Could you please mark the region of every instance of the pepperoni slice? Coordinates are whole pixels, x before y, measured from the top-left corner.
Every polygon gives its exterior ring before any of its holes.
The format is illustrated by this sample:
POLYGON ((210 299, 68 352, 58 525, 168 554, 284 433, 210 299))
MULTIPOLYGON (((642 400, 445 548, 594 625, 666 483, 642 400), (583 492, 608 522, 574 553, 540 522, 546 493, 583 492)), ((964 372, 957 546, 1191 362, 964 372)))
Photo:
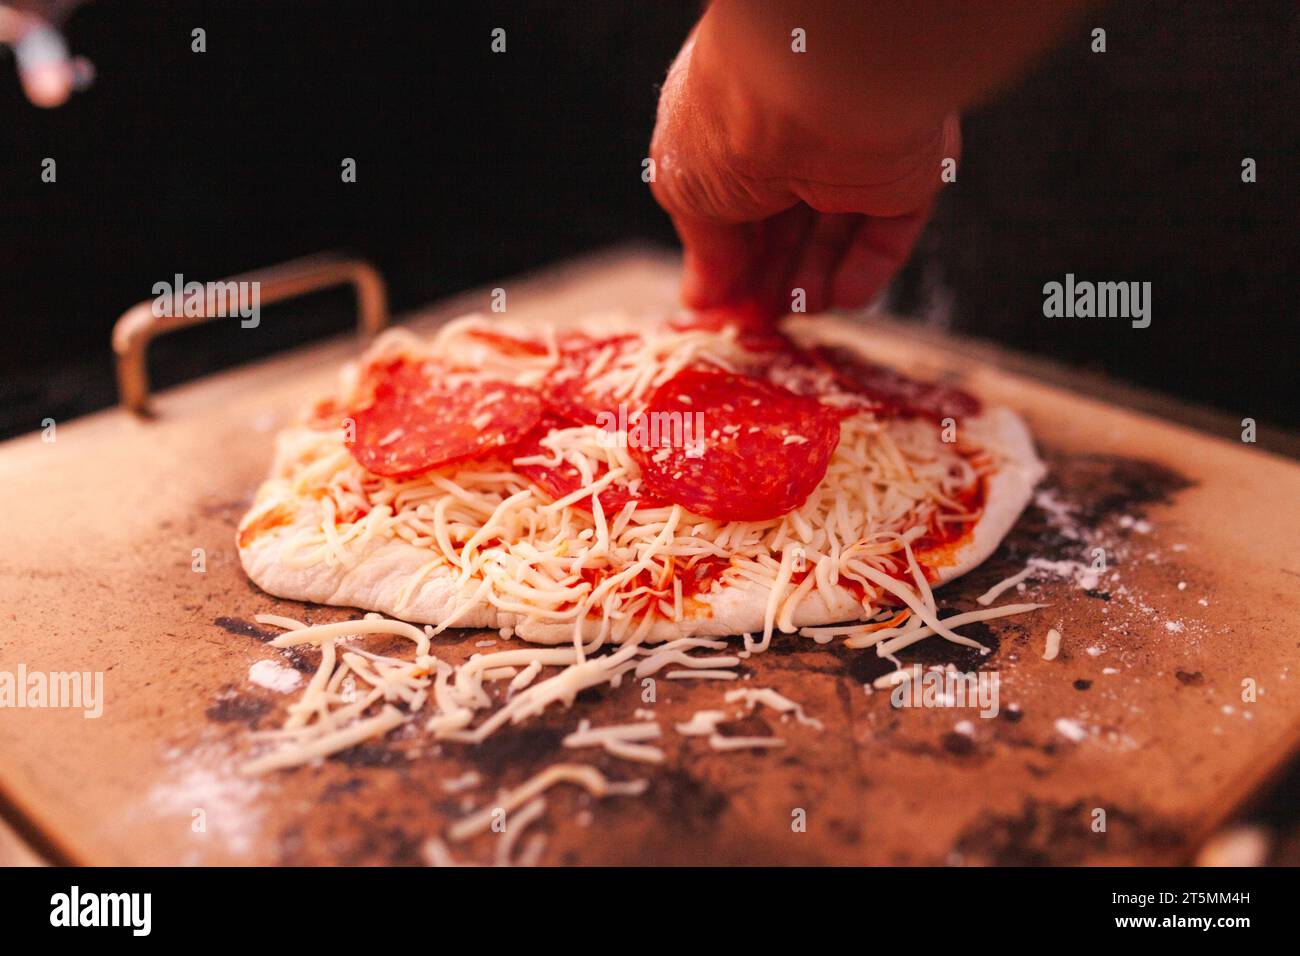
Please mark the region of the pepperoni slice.
POLYGON ((522 439, 537 423, 542 413, 542 399, 532 390, 504 382, 472 381, 451 385, 434 381, 430 366, 401 358, 366 369, 365 382, 371 397, 368 403, 351 414, 357 429, 350 450, 356 460, 371 473, 394 478, 410 478, 444 465, 497 453, 522 439))
POLYGON ((881 406, 883 413, 909 417, 948 418, 959 419, 979 414, 982 408, 978 399, 956 388, 914 380, 892 369, 869 361, 843 347, 823 347, 816 351, 835 368, 845 386, 858 392, 881 406))
POLYGON ((750 348, 752 360, 741 365, 739 371, 802 396, 830 400, 847 412, 876 411, 881 405, 855 389, 845 384, 840 373, 832 363, 816 352, 802 348, 785 336, 772 339, 772 347, 760 352, 750 348))
POLYGON ((589 340, 577 340, 561 347, 559 360, 543 382, 542 391, 548 405, 562 417, 576 424, 600 424, 597 417, 603 412, 617 413, 617 399, 611 395, 602 395, 589 392, 586 387, 599 374, 600 368, 596 368, 596 374, 591 370, 611 348, 615 357, 638 338, 633 335, 622 335, 603 339, 589 340))
POLYGON ((771 520, 800 506, 822 480, 840 436, 841 413, 812 399, 749 376, 690 368, 679 373, 654 392, 647 407, 646 428, 629 432, 629 452, 639 465, 647 489, 700 515, 720 520, 771 520))
MULTIPOLYGON (((568 496, 584 486, 579 469, 567 460, 556 466, 541 464, 514 464, 514 468, 534 483, 555 500, 568 496)), ((606 517, 616 514, 630 501, 635 500, 641 508, 663 507, 667 501, 638 489, 638 494, 633 495, 625 482, 617 482, 597 493, 606 517)), ((553 450, 542 445, 540 441, 556 428, 564 428, 567 423, 554 416, 545 416, 542 421, 515 449, 514 456, 520 458, 542 455, 553 458, 553 450)), ((593 510, 590 496, 577 501, 575 505, 589 511, 593 510)), ((608 467, 601 463, 592 478, 597 480, 607 473, 608 467)))

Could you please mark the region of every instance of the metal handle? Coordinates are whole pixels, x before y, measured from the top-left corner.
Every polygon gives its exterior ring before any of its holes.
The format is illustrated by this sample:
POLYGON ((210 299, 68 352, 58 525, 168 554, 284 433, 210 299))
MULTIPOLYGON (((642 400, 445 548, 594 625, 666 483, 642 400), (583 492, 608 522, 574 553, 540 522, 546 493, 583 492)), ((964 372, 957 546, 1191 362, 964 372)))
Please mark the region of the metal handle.
POLYGON ((291 261, 205 285, 202 315, 186 315, 183 289, 169 300, 160 297, 136 304, 117 319, 112 334, 112 344, 116 359, 120 402, 123 408, 138 414, 147 413, 150 392, 146 354, 148 344, 154 337, 230 315, 230 310, 212 308, 218 303, 214 288, 222 295, 219 305, 226 306, 225 294, 233 286, 239 296, 244 289, 256 289, 258 306, 280 302, 337 285, 351 284, 355 290, 359 316, 358 331, 364 341, 386 327, 388 318, 386 286, 380 273, 367 261, 326 254, 291 261), (157 315, 159 301, 170 303, 169 314, 157 315))

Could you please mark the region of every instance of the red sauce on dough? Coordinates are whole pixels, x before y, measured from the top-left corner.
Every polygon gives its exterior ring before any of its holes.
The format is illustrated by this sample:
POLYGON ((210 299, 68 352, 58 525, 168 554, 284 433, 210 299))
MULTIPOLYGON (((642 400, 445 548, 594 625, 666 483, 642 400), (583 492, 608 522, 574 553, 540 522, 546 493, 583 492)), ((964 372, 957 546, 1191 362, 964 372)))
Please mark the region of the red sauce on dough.
POLYGON ((295 513, 293 509, 286 505, 278 505, 240 529, 238 539, 240 548, 246 548, 258 537, 276 528, 292 523, 295 513))
POLYGON ((958 420, 980 414, 982 404, 972 395, 952 386, 915 380, 892 368, 874 363, 844 347, 820 347, 813 351, 834 369, 843 386, 864 396, 880 407, 878 414, 932 418, 936 420, 951 418, 958 420))

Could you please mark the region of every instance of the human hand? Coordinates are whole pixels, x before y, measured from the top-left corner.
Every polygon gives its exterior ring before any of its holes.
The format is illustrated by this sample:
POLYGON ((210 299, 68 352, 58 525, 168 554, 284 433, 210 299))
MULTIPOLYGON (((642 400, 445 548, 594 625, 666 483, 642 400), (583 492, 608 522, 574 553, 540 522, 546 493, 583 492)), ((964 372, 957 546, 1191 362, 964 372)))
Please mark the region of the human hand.
POLYGON ((811 97, 808 113, 768 101, 760 84, 750 84, 734 67, 735 50, 726 51, 711 37, 707 14, 670 69, 662 89, 651 151, 656 170, 651 190, 672 219, 685 249, 682 301, 694 310, 744 304, 774 318, 791 310, 793 290, 803 289, 805 311, 862 307, 878 294, 908 257, 941 184, 942 161, 957 158, 961 145, 955 114, 913 130, 883 130, 871 123, 820 114, 811 97))

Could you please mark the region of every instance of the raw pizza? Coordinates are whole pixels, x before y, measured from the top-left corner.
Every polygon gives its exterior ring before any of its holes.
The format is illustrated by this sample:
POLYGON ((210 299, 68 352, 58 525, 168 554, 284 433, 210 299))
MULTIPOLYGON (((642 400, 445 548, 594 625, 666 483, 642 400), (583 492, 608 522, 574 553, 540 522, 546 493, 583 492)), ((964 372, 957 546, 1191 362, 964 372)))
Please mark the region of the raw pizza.
POLYGON ((858 349, 853 326, 827 318, 803 319, 757 334, 723 321, 662 321, 603 316, 561 328, 470 317, 447 324, 430 340, 390 331, 343 372, 338 388, 279 436, 272 471, 238 529, 238 547, 246 572, 263 589, 279 597, 372 610, 433 627, 489 627, 538 643, 638 644, 678 638, 759 634, 764 647, 774 631, 889 618, 896 610, 911 610, 912 627, 950 636, 936 616, 930 590, 985 560, 1011 527, 1044 472, 1022 419, 951 387, 920 382, 875 363, 858 349))

